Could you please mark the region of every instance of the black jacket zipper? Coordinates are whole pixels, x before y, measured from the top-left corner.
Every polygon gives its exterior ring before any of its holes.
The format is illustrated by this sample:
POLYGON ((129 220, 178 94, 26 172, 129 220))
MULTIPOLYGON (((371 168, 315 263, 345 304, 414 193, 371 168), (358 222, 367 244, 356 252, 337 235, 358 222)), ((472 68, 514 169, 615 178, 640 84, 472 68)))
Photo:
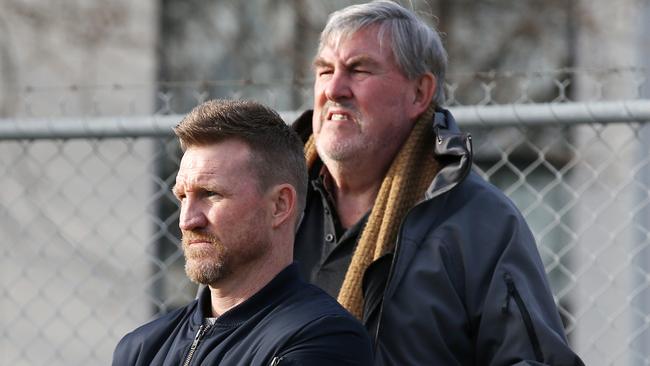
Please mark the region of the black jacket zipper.
POLYGON ((186 358, 183 364, 183 366, 189 366, 193 356, 197 348, 199 343, 207 331, 210 327, 209 325, 201 324, 191 345, 190 349, 186 358))
POLYGON ((521 314, 530 341, 535 355, 536 361, 543 363, 544 359, 539 340, 533 326, 533 323, 530 314, 525 306, 524 302, 515 285, 511 275, 509 272, 504 272, 503 278, 507 288, 507 292, 505 302, 502 308, 502 314, 508 314, 509 312, 510 297, 514 300, 521 314))

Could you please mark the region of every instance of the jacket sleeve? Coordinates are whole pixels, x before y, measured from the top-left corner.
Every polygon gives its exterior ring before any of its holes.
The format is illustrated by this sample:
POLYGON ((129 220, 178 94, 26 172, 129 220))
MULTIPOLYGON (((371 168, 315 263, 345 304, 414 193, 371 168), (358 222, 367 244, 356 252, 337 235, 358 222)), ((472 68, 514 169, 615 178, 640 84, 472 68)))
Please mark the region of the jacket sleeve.
POLYGON ((497 261, 493 268, 487 264, 479 274, 490 280, 486 282, 479 279, 467 269, 466 274, 471 290, 478 296, 471 308, 473 331, 476 337, 477 350, 476 359, 489 361, 489 365, 583 365, 582 361, 569 347, 563 328, 534 239, 522 217, 517 212, 506 216, 502 231, 495 236, 496 244, 493 258, 497 261))
POLYGON ((319 319, 306 326, 297 334, 293 337, 287 345, 271 362, 272 366, 304 365, 315 366, 338 365, 368 365, 372 365, 372 359, 371 342, 363 326, 351 317, 347 316, 327 316, 319 319))
POLYGON ((138 357, 138 351, 137 347, 133 347, 132 342, 130 339, 130 334, 122 338, 116 347, 113 354, 112 365, 115 366, 122 366, 135 365, 138 357))
POLYGON ((415 209, 413 213, 419 217, 405 224, 400 250, 392 271, 399 277, 391 279, 387 289, 377 339, 377 365, 402 364, 489 365, 583 365, 581 361, 569 347, 564 332, 533 237, 524 220, 511 202, 490 188, 480 187, 460 198, 448 197, 439 199, 434 210, 428 209, 429 217, 415 209), (432 226, 431 212, 444 212, 445 218, 432 226))

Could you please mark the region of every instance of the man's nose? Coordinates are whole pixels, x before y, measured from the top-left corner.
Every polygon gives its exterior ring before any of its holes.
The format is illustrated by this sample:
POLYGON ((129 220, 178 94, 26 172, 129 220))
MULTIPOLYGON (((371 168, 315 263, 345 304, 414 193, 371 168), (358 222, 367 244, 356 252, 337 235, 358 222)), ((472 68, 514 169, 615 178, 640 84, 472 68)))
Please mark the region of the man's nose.
POLYGON ((190 231, 200 229, 207 225, 207 219, 202 209, 200 204, 191 199, 186 198, 181 205, 179 221, 179 225, 180 229, 186 231, 190 231))
POLYGON ((337 101, 349 98, 352 96, 352 92, 350 83, 351 81, 348 74, 344 72, 338 71, 333 72, 331 78, 327 82, 325 89, 325 93, 328 100, 337 101))

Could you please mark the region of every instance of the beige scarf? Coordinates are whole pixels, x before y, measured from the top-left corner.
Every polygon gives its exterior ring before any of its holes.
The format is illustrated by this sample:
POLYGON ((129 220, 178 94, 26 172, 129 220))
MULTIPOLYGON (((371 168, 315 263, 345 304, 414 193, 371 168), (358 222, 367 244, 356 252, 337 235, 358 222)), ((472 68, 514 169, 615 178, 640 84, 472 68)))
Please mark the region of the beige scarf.
MULTIPOLYGON (((360 237, 338 296, 338 301, 349 311, 358 318, 362 320, 363 306, 362 279, 365 271, 371 263, 394 249, 399 226, 409 208, 413 206, 420 200, 439 169, 438 163, 433 157, 431 144, 434 139, 431 123, 434 109, 432 105, 417 121, 411 133, 392 163, 382 183, 369 217, 360 237)), ((310 169, 318 158, 312 134, 305 146, 305 155, 310 169)))

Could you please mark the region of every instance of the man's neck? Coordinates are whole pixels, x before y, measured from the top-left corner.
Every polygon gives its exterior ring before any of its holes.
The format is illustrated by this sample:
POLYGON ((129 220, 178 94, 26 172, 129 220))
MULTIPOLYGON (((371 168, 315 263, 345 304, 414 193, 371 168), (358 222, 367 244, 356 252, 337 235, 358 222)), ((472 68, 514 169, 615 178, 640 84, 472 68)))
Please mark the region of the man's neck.
POLYGON ((341 225, 345 228, 351 227, 363 217, 373 206, 388 167, 379 167, 375 164, 366 164, 355 167, 346 166, 337 162, 325 162, 326 167, 328 174, 328 180, 326 187, 333 198, 341 225))

